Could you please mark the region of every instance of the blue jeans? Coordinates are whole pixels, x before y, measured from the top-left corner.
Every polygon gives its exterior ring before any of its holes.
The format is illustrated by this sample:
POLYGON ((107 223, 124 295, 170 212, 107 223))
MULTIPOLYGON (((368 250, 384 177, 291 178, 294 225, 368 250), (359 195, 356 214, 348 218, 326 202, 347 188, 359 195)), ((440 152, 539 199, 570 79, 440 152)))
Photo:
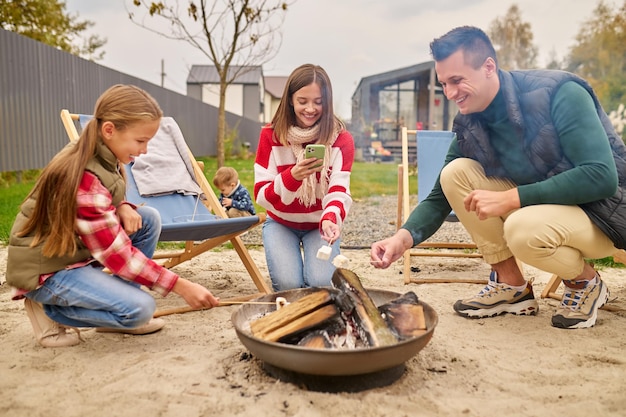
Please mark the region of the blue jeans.
POLYGON ((263 225, 263 241, 268 269, 274 291, 278 291, 299 288, 327 286, 331 285, 331 278, 336 268, 331 262, 334 257, 340 253, 340 239, 333 242, 331 255, 329 260, 321 260, 316 257, 318 249, 328 243, 323 240, 318 230, 304 231, 286 227, 268 217, 263 225))
MULTIPOLYGON (((40 288, 27 293, 26 297, 42 304, 47 315, 54 321, 67 326, 84 327, 135 328, 148 322, 153 316, 156 306, 154 299, 151 295, 141 289, 139 285, 103 271, 101 266, 88 265, 80 268, 62 270, 49 277, 40 288)), ((155 250, 161 230, 161 220, 158 211, 150 207, 144 206, 136 208, 142 218, 142 228, 130 236, 133 245, 147 257, 151 258, 155 250)))

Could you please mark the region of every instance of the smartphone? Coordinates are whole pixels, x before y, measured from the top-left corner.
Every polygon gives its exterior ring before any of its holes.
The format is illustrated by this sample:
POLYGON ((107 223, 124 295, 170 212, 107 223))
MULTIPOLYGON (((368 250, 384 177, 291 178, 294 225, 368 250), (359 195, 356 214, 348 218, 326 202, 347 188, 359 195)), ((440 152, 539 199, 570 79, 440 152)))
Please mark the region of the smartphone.
POLYGON ((320 160, 322 160, 317 164, 313 167, 318 167, 324 164, 323 163, 325 152, 325 145, 319 144, 310 144, 305 146, 305 159, 309 158, 314 157, 320 160))

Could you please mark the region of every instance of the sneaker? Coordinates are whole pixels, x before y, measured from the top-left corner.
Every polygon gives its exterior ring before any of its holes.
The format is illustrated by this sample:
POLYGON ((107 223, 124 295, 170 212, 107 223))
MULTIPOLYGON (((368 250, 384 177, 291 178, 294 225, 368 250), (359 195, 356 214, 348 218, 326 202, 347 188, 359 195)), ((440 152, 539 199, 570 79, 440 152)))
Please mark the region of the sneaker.
POLYGON ((596 322, 598 309, 602 307, 607 302, 609 295, 609 290, 598 274, 596 274, 596 283, 591 283, 589 280, 584 287, 580 289, 575 289, 565 286, 565 289, 562 301, 552 318, 552 324, 554 327, 566 329, 586 328, 594 326, 596 322))
POLYGON ((26 311, 34 331, 36 339, 41 346, 46 347, 64 347, 78 345, 81 341, 79 330, 72 327, 76 334, 70 334, 65 331, 69 328, 50 319, 46 314, 41 304, 26 298, 24 303, 26 311))
POLYGON ((135 328, 103 328, 105 327, 96 328, 96 331, 102 333, 118 333, 136 335, 144 335, 154 333, 162 329, 165 325, 165 320, 158 318, 152 318, 150 321, 143 325, 135 328))
POLYGON ((463 300, 458 300, 453 307, 458 314, 464 317, 471 318, 479 318, 490 317, 506 313, 510 313, 520 315, 535 315, 538 311, 538 304, 534 297, 532 286, 532 281, 527 283, 526 288, 520 291, 504 283, 498 283, 497 278, 497 273, 493 270, 490 275, 487 286, 480 291, 476 296, 463 300))

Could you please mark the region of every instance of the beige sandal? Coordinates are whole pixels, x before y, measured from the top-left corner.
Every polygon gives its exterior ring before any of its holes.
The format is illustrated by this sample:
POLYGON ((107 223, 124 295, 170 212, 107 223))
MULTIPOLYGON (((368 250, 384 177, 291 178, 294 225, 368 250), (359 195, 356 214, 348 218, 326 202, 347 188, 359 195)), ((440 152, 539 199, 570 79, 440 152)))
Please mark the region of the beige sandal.
POLYGON ((44 347, 65 347, 77 345, 81 342, 80 333, 77 328, 64 326, 54 321, 47 316, 41 304, 26 298, 24 303, 27 315, 35 332, 35 336, 39 344, 44 347), (73 329, 77 334, 72 334, 65 332, 68 328, 73 329))

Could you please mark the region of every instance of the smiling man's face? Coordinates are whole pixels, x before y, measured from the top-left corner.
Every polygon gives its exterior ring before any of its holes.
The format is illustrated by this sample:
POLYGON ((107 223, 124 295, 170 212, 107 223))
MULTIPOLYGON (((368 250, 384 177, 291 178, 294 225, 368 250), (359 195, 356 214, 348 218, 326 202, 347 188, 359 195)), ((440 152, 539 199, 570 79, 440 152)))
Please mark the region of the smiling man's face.
POLYGON ((469 114, 484 111, 494 98, 499 88, 499 82, 495 61, 491 58, 487 58, 479 68, 473 68, 463 50, 459 49, 445 59, 435 63, 435 69, 439 81, 442 86, 447 99, 456 103, 461 114, 469 114))

